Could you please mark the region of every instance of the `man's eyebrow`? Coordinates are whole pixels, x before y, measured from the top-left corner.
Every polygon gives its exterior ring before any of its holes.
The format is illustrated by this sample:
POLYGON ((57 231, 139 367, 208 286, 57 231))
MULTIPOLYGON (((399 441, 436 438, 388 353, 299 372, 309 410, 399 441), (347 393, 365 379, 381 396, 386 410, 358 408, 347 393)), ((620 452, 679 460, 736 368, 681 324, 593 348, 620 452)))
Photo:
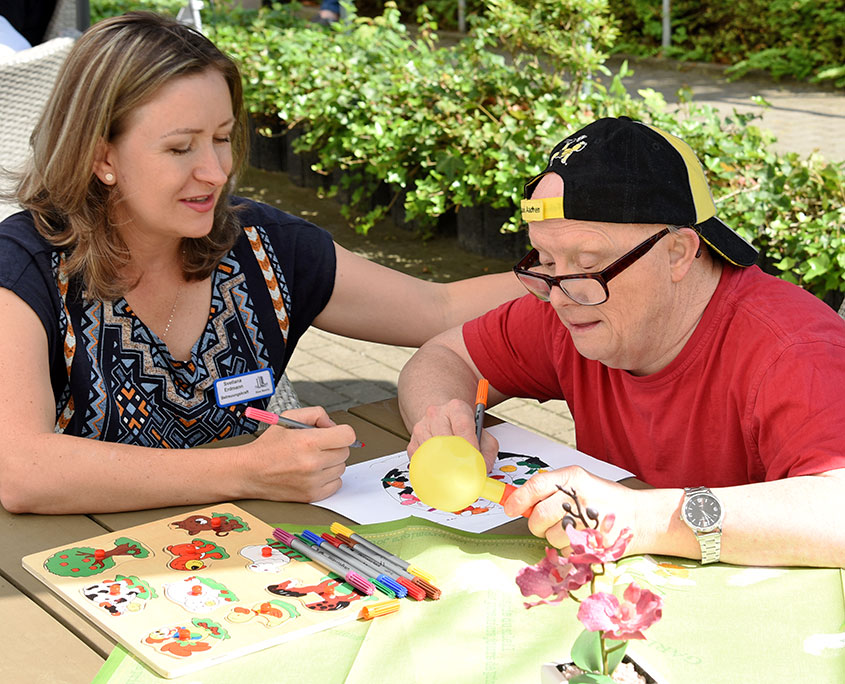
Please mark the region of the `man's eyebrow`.
MULTIPOLYGON (((195 135, 203 132, 202 129, 188 128, 178 128, 166 133, 161 136, 163 138, 176 135, 195 135)), ((229 118, 218 125, 217 128, 221 128, 231 124, 234 122, 234 118, 229 118)))

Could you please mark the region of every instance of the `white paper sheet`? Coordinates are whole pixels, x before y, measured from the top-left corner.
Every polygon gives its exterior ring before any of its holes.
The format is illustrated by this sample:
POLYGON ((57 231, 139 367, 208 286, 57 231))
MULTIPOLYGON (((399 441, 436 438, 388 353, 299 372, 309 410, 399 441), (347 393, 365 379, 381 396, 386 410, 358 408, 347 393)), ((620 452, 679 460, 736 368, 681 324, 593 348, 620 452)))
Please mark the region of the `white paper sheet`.
MULTIPOLYGON (((314 504, 334 511, 361 524, 384 522, 413 516, 430 520, 446 526, 466 531, 480 533, 510 521, 501 505, 482 499, 460 513, 443 512, 426 506, 414 496, 408 480, 408 453, 404 451, 348 467, 343 476, 343 485, 337 493, 314 504)), ((551 470, 570 465, 579 465, 599 477, 616 481, 633 476, 628 472, 512 424, 503 423, 488 430, 499 441, 500 454, 491 476, 518 486, 539 470, 551 470)))

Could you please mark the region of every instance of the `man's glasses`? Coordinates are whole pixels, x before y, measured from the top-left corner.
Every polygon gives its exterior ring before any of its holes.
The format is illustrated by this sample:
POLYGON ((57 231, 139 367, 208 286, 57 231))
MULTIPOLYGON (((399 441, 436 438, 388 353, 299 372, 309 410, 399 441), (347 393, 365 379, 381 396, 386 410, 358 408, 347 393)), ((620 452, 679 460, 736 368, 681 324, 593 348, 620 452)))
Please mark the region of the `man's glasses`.
POLYGON ((580 305, 593 306, 604 303, 609 297, 608 282, 643 256, 664 236, 670 232, 670 227, 666 227, 640 244, 599 272, 552 276, 533 270, 539 266, 539 255, 536 249, 532 249, 513 269, 515 274, 528 291, 542 301, 549 301, 552 288, 557 286, 571 299, 580 305))

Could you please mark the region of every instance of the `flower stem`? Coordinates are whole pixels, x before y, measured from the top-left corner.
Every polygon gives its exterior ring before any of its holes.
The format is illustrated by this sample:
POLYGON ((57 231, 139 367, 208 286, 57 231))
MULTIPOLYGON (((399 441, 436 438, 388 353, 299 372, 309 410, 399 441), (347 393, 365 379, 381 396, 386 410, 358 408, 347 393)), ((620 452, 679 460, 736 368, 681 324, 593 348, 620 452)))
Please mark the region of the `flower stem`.
POLYGON ((600 630, 599 633, 602 664, 602 674, 609 676, 608 667, 608 651, 606 647, 606 643, 604 634, 604 630, 600 630))

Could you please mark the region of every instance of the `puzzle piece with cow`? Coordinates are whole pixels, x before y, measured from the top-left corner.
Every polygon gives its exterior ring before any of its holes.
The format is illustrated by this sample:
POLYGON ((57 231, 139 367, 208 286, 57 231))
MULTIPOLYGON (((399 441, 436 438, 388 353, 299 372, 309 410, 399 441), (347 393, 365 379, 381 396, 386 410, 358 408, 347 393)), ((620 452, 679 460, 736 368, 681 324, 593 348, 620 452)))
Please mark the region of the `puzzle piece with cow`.
POLYGON ((229 659, 356 619, 363 604, 385 598, 379 594, 367 598, 344 581, 273 538, 273 528, 233 504, 220 504, 185 514, 106 534, 23 557, 23 566, 74 608, 93 621, 140 660, 165 678, 177 677, 229 659))

